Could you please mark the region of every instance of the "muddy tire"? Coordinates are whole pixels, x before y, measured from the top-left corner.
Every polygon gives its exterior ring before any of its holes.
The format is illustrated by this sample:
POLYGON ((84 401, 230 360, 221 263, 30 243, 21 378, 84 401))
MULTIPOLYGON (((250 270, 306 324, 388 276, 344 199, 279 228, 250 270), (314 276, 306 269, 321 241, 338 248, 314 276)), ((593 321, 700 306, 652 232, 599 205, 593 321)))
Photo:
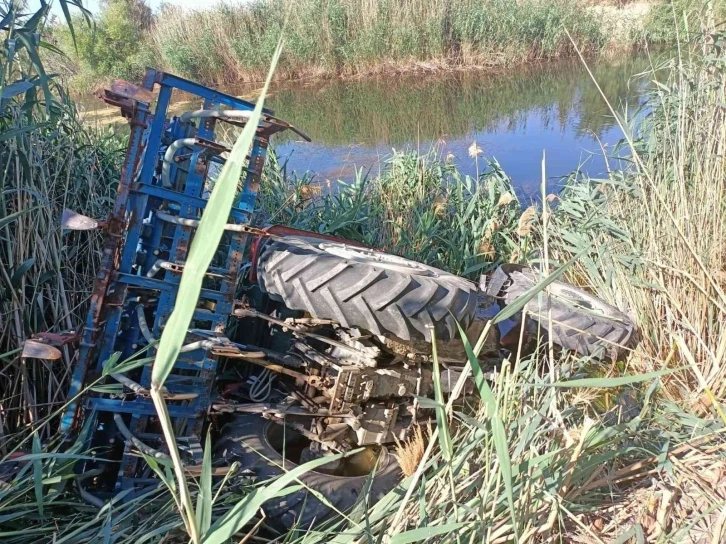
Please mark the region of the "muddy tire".
MULTIPOLYGON (((236 417, 234 421, 224 426, 215 449, 229 464, 238 461, 244 474, 253 474, 257 482, 264 482, 284 473, 282 466, 287 472, 299 466, 280 454, 274 444, 281 439, 282 432, 289 441, 291 436, 300 438, 294 431, 284 428, 257 415, 245 414, 236 417)), ((398 463, 392 454, 388 453, 383 449, 375 474, 356 476, 342 476, 313 471, 304 474, 300 479, 307 487, 321 494, 337 510, 344 513, 348 512, 361 500, 370 484, 367 500, 372 504, 379 500, 397 485, 402 477, 398 463)), ((268 524, 280 530, 287 530, 296 525, 304 529, 317 525, 335 516, 337 512, 304 488, 291 494, 270 500, 262 505, 268 524)), ((288 445, 286 451, 294 449, 294 445, 288 445)))
MULTIPOLYGON (((544 333, 549 329, 548 317, 550 309, 552 318, 552 337, 553 343, 565 349, 574 351, 582 355, 601 357, 606 355, 616 360, 624 355, 634 340, 635 326, 630 318, 613 306, 583 290, 563 282, 556 281, 551 284, 549 298, 544 294, 529 301, 526 306, 528 319, 539 322, 544 333)), ((536 284, 538 280, 533 270, 517 265, 501 265, 487 282, 486 293, 496 298, 502 307, 510 304, 536 284)))
POLYGON ((310 238, 288 237, 268 242, 262 249, 257 268, 258 281, 262 289, 291 309, 305 311, 318 318, 335 320, 345 327, 358 327, 378 335, 391 336, 404 341, 431 340, 431 326, 440 341, 458 338, 457 321, 467 330, 474 317, 477 303, 477 285, 447 272, 412 261, 373 250, 350 246, 340 243, 310 238))

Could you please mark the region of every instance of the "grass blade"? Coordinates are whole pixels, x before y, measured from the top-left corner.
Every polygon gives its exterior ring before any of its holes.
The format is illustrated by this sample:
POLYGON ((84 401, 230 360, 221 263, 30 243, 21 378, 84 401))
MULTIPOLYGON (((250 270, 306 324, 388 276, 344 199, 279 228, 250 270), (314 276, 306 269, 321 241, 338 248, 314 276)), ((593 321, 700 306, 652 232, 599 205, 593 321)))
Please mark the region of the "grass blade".
MULTIPOLYGON (((43 464, 42 459, 39 458, 32 461, 33 467, 34 490, 37 508, 40 516, 44 517, 43 485, 43 464)), ((39 436, 37 433, 33 435, 32 448, 33 454, 41 454, 42 448, 39 436)))
MULTIPOLYGON (((475 383, 485 406, 491 429, 493 439, 505 488, 505 492, 511 515, 515 540, 518 540, 513 486, 512 467, 505 427, 498 413, 497 401, 485 377, 482 369, 463 328, 457 323, 460 333, 472 371, 475 383)), ((559 269, 563 270, 571 263, 567 263, 559 269)))
POLYGON ((438 435, 441 449, 443 453, 445 461, 450 464, 453 456, 453 449, 450 432, 448 425, 445 408, 441 383, 441 375, 435 336, 435 330, 431 328, 432 341, 433 376, 437 425, 439 429, 438 435))
POLYGON ((577 387, 597 387, 604 388, 617 387, 647 381, 684 370, 688 367, 679 367, 681 368, 668 369, 635 375, 631 375, 609 378, 584 378, 546 384, 536 384, 537 387, 576 388, 577 387))
POLYGON ((212 496, 212 462, 211 453, 212 449, 211 440, 211 435, 208 431, 206 438, 199 489, 199 493, 197 497, 197 505, 196 514, 201 536, 206 533, 211 525, 211 521, 213 501, 212 496))
POLYGON ((177 359, 197 304, 204 276, 216 252, 229 216, 240 177, 246 164, 246 158, 253 144, 260 119, 266 94, 284 43, 280 41, 273 57, 268 75, 260 97, 253 112, 233 148, 214 187, 194 237, 181 279, 174 309, 162 333, 152 370, 151 385, 151 394, 174 466, 178 486, 183 518, 190 537, 195 544, 200 542, 199 530, 174 432, 162 393, 162 388, 177 359))
POLYGON ((0 229, 12 222, 20 218, 24 214, 37 209, 36 207, 32 208, 29 208, 18 211, 1 218, 0 219, 0 229))
POLYGON ((391 538, 390 544, 408 544, 425 540, 432 537, 452 533, 468 524, 464 522, 458 522, 460 523, 455 523, 432 527, 424 527, 411 530, 398 534, 391 538))
POLYGON ((232 150, 215 185, 194 237, 181 279, 175 306, 161 337, 152 373, 152 384, 156 387, 162 386, 172 369, 184 340, 198 300, 204 276, 216 252, 230 213, 238 183, 246 163, 246 157, 252 145, 261 115, 265 96, 282 48, 280 42, 273 58, 267 80, 254 110, 232 150))

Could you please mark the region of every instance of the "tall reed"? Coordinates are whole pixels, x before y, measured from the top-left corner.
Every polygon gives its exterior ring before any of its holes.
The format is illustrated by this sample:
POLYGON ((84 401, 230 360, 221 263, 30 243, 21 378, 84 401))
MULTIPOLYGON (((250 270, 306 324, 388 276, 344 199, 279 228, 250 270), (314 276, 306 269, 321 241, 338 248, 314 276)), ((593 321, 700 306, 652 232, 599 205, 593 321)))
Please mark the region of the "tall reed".
POLYGON ((725 99, 726 61, 717 52, 723 36, 715 33, 696 40, 696 45, 684 43, 670 63, 669 77, 659 82, 651 94, 647 114, 637 126, 625 127, 627 139, 633 143, 632 164, 626 172, 614 172, 609 179, 570 184, 562 195, 557 213, 560 238, 555 246, 564 255, 578 247, 592 246, 593 250, 578 271, 578 276, 618 305, 628 305, 641 322, 641 343, 630 362, 639 369, 658 367, 662 361, 689 368, 670 382, 669 398, 704 410, 726 394, 726 371, 719 362, 726 351, 726 322, 723 318, 726 307, 726 182, 723 155, 726 145, 725 115, 722 106, 725 99))
MULTIPOLYGON (((354 74, 412 68, 425 69, 462 66, 509 66, 527 61, 556 58, 574 53, 564 31, 566 26, 587 51, 597 52, 608 44, 607 25, 575 0, 538 1, 534 0, 473 0, 396 2, 385 0, 363 2, 344 0, 304 0, 296 3, 285 29, 286 51, 278 68, 278 77, 284 78, 354 74)), ((261 79, 278 38, 289 6, 288 0, 257 0, 247 5, 219 5, 199 12, 168 8, 160 13, 150 34, 165 67, 182 75, 205 81, 224 82, 261 79)))
POLYGON ((76 330, 81 325, 99 254, 98 234, 61 233, 60 220, 63 209, 68 208, 102 219, 114 197, 114 186, 122 156, 122 145, 116 138, 87 130, 77 118, 74 105, 45 71, 38 54, 39 26, 48 9, 44 4, 35 14, 19 12, 12 2, 7 12, 0 11, 6 46, 0 55, 0 177, 0 369, 0 452, 7 446, 4 435, 34 424, 64 400, 72 361, 72 352, 65 347, 63 360, 53 363, 20 358, 23 343, 34 334, 49 331, 76 330))

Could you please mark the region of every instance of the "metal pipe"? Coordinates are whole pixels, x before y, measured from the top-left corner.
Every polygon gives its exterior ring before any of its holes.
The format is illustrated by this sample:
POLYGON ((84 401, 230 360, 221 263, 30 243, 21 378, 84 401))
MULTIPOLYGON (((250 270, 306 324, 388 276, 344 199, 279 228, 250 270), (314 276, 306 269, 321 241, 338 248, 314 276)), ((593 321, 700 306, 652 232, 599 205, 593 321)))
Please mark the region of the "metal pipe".
MULTIPOLYGON (((184 269, 184 264, 175 263, 161 259, 158 259, 146 274, 146 277, 153 278, 160 269, 164 269, 169 271, 173 273, 179 274, 183 273, 184 269)), ((221 274, 209 272, 206 272, 205 275, 212 277, 216 277, 220 278, 225 277, 221 274)))
POLYGON ((148 343, 152 344, 157 342, 156 338, 153 335, 149 328, 146 320, 144 311, 145 309, 143 305, 139 304, 136 308, 138 322, 140 331, 148 343))
MULTIPOLYGON (((149 397, 150 395, 150 390, 122 374, 115 373, 111 373, 110 377, 138 395, 149 397)), ((162 389, 162 396, 168 400, 192 400, 198 397, 198 393, 170 393, 164 386, 162 389)), ((187 345, 191 346, 192 344, 187 345)))
MULTIPOLYGON (((149 328, 145 316, 143 304, 139 304, 136 308, 139 327, 142 334, 149 344, 154 344, 158 342, 149 328)), ((220 343, 211 338, 207 340, 199 340, 185 345, 180 348, 180 353, 186 353, 200 349, 212 349, 220 343)), ((127 380, 132 384, 136 383, 123 376, 122 376, 123 380, 127 380)), ((127 384, 126 382, 116 379, 121 383, 127 384)), ((136 390, 131 386, 129 385, 129 388, 136 390)), ((143 389, 140 385, 136 384, 139 387, 143 389)), ((115 377, 120 375, 111 375, 115 377)))
POLYGON ((168 270, 172 272, 179 273, 183 273, 183 265, 181 265, 168 261, 162 259, 158 259, 152 266, 145 276, 150 278, 154 277, 159 270, 163 269, 168 270))
MULTIPOLYGON (((150 397, 150 390, 146 388, 122 374, 110 374, 111 378, 112 378, 138 395, 150 397)), ((171 393, 164 387, 162 390, 162 397, 168 400, 192 400, 198 398, 198 393, 171 393)))
POLYGON ((163 157, 161 178, 163 186, 169 189, 173 188, 170 178, 170 172, 174 157, 178 150, 183 147, 193 147, 196 143, 195 138, 181 138, 171 143, 168 147, 163 157))
POLYGON ((182 122, 186 122, 193 118, 220 118, 243 119, 249 120, 253 112, 252 110, 237 110, 233 109, 229 110, 209 110, 201 109, 183 113, 179 119, 182 122))
POLYGON ((158 219, 171 223, 178 225, 190 227, 198 227, 199 221, 194 219, 184 218, 165 213, 166 212, 158 211, 156 213, 158 219))
MULTIPOLYGON (((193 118, 209 118, 232 119, 244 119, 249 120, 253 110, 206 110, 202 109, 183 113, 180 117, 180 121, 185 122, 193 118)), ((289 129, 301 136, 306 141, 310 142, 311 138, 303 132, 287 122, 268 114, 262 114, 262 121, 276 125, 284 129, 289 129)))
POLYGON ((135 393, 144 396, 150 396, 150 391, 131 379, 122 374, 117 374, 115 373, 110 375, 112 378, 135 393))
MULTIPOLYGON (((158 218, 164 221, 183 226, 191 227, 195 228, 199 226, 200 221, 195 219, 183 218, 160 211, 156 212, 158 218)), ((237 232, 246 232, 250 229, 248 225, 239 224, 229 224, 225 224, 225 230, 237 232)))
POLYGON ((180 353, 185 353, 193 351, 200 349, 210 350, 220 344, 212 340, 200 340, 185 345, 180 348, 180 353))
MULTIPOLYGON (((291 331, 297 334, 315 339, 359 356, 368 358, 367 354, 355 348, 324 336, 309 332, 285 322, 271 317, 271 316, 250 308, 237 308, 232 312, 231 316, 236 317, 254 317, 262 319, 291 331)), ((327 365, 337 369, 339 366, 331 362, 327 365)))
POLYGON ((121 415, 115 412, 114 416, 114 420, 118 429, 124 437, 132 443, 138 450, 147 455, 160 459, 171 459, 168 455, 152 448, 134 436, 125 424, 121 415))
POLYGON ((162 259, 157 259, 155 262, 146 274, 146 277, 152 278, 161 268, 161 263, 167 262, 162 259))

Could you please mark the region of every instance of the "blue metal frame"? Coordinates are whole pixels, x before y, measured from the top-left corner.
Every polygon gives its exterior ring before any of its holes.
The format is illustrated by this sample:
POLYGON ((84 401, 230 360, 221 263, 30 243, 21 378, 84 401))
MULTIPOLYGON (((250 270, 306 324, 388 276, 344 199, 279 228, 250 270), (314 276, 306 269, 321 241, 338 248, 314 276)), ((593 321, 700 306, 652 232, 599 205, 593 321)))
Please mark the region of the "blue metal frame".
MULTIPOLYGON (((137 305, 141 304, 153 335, 158 338, 173 309, 181 275, 165 269, 146 277, 158 258, 181 265, 187 257, 194 228, 160 220, 155 212, 177 213, 179 218, 200 219, 205 206, 204 191, 212 151, 202 146, 194 146, 191 155, 171 167, 172 189, 163 187, 157 174, 159 162, 170 143, 181 138, 196 137, 215 142, 215 118, 183 121, 169 114, 168 110, 174 89, 202 98, 204 110, 223 106, 240 110, 252 110, 254 104, 169 74, 147 69, 140 94, 116 98, 131 123, 131 138, 114 208, 107 225, 103 264, 97 277, 70 391, 70 398, 78 396, 92 377, 101 375, 105 362, 118 351, 124 359, 148 345, 137 318, 137 305), (138 100, 156 87, 158 91, 155 107, 138 100)), ((132 433, 161 446, 162 438, 155 420, 156 411, 150 399, 128 392, 120 396, 90 393, 82 404, 74 400, 62 418, 61 431, 68 433, 78 426, 81 416, 94 418, 91 448, 119 437, 112 419, 114 414, 121 414, 132 433)), ((195 400, 168 401, 169 413, 178 436, 198 440, 212 401, 217 359, 209 352, 199 349, 180 356, 165 385, 170 393, 196 393, 195 400)), ((228 231, 225 237, 226 259, 211 269, 222 277, 207 281, 200 298, 210 306, 196 310, 191 328, 207 329, 211 335, 223 334, 233 305, 237 276, 246 242, 246 234, 228 231)), ((230 222, 247 225, 252 217, 269 135, 258 129, 242 192, 230 216, 230 222)), ((139 459, 125 443, 114 490, 130 489, 127 498, 150 483, 139 459)), ((132 376, 144 388, 150 388, 151 365, 145 365, 132 376)), ((147 355, 152 357, 156 350, 149 345, 147 355)))

